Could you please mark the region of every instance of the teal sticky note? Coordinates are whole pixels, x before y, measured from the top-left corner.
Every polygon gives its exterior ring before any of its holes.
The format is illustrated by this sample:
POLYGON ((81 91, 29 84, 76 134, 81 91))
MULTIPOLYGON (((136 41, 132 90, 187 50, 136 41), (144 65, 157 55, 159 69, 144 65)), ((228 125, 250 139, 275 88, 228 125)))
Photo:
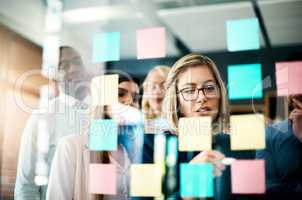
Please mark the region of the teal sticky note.
POLYGON ((95 34, 93 40, 93 61, 94 63, 101 62, 114 61, 118 61, 120 58, 120 33, 118 32, 106 32, 108 33, 103 33, 95 34))
POLYGON ((185 198, 212 197, 214 196, 214 184, 213 169, 213 165, 209 163, 205 163, 193 164, 182 163, 180 166, 180 187, 181 197, 185 198))
POLYGON ((233 100, 242 99, 258 99, 263 97, 262 75, 262 68, 261 64, 244 64, 240 65, 229 65, 228 68, 228 89, 229 99, 233 100))
POLYGON ((99 119, 95 120, 92 120, 90 125, 89 134, 89 150, 92 151, 113 151, 117 150, 118 132, 118 124, 114 120, 106 119, 99 119))
POLYGON ((259 23, 257 18, 246 18, 248 19, 230 20, 226 22, 227 36, 227 46, 228 50, 232 52, 236 51, 251 50, 260 49, 259 23))

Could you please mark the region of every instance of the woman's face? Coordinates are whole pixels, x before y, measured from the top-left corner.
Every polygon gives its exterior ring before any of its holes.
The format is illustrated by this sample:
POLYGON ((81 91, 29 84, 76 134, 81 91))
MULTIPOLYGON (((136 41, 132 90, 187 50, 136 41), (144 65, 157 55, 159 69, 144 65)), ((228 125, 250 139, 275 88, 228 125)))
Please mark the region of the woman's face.
POLYGON ((177 96, 179 105, 180 113, 185 117, 211 116, 212 120, 215 120, 218 116, 220 100, 220 92, 218 86, 214 77, 208 66, 204 65, 194 67, 190 67, 179 75, 177 85, 177 96))
POLYGON ((165 80, 166 79, 163 73, 159 70, 155 70, 149 74, 148 79, 144 86, 144 95, 148 100, 151 110, 160 111, 161 109, 162 102, 165 94, 164 86, 165 80))
POLYGON ((135 82, 131 81, 124 81, 120 83, 119 82, 118 89, 119 103, 135 107, 135 108, 139 108, 139 88, 137 84, 135 82))

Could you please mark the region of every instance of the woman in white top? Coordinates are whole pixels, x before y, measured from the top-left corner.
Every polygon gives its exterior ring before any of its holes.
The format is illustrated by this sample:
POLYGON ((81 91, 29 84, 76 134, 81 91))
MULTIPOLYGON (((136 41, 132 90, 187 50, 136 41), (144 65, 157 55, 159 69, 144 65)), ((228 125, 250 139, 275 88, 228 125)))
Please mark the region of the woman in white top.
MULTIPOLYGON (((119 145, 118 150, 114 152, 90 152, 88 148, 88 134, 84 134, 78 135, 74 135, 66 137, 60 140, 57 150, 53 159, 47 193, 47 200, 87 200, 92 199, 115 200, 124 200, 129 198, 129 179, 130 161, 127 153, 125 149, 122 145, 119 145), (89 194, 89 162, 96 163, 111 163, 117 166, 117 195, 93 195, 89 194)), ((137 84, 130 79, 119 79, 119 90, 123 90, 123 92, 119 94, 119 102, 127 106, 137 107, 138 103, 136 97, 139 92, 139 88, 137 84)), ((97 119, 102 118, 104 111, 103 107, 96 107, 93 111, 92 118, 97 119)), ((107 117, 112 115, 107 111, 110 109, 106 109, 107 117)))

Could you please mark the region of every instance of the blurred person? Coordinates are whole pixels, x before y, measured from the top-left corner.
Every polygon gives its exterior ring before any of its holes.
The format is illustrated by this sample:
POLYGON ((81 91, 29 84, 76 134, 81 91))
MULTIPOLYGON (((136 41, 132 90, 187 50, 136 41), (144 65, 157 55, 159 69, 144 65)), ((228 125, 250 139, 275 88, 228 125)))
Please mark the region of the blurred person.
POLYGON ((290 199, 294 200, 302 199, 302 95, 290 95, 289 98, 289 119, 279 123, 269 126, 266 130, 266 149, 257 151, 256 154, 257 159, 264 159, 266 164, 266 177, 267 199, 290 199))
POLYGON ((62 46, 60 49, 59 63, 58 70, 60 75, 56 80, 58 85, 59 95, 48 102, 48 112, 42 114, 35 110, 29 118, 22 134, 19 155, 17 173, 14 196, 16 200, 22 200, 45 199, 46 193, 49 170, 58 141, 62 137, 71 134, 79 134, 81 128, 83 128, 87 122, 87 105, 83 101, 87 95, 89 90, 87 83, 89 76, 84 66, 81 56, 74 48, 67 46, 62 46), (46 180, 40 185, 35 181, 36 175, 42 171, 46 171, 44 174, 46 180), (40 138, 39 131, 47 132, 42 136, 45 138, 40 138), (40 165, 39 160, 45 161, 45 165, 40 165), (40 127, 41 120, 43 120, 43 131, 40 127), (40 148, 44 151, 45 154, 39 154, 40 148))
POLYGON ((146 133, 144 137, 144 143, 143 162, 148 163, 152 163, 156 162, 154 157, 158 157, 163 158, 162 154, 163 152, 161 141, 165 142, 165 138, 160 134, 163 134, 164 130, 168 130, 168 122, 164 119, 162 111, 162 104, 165 93, 164 84, 170 69, 170 67, 162 65, 158 65, 151 69, 147 75, 143 83, 142 109, 144 116, 144 125, 146 133))
MULTIPOLYGON (((49 184, 47 192, 47 200, 86 200, 90 199, 115 200, 129 199, 129 181, 131 158, 126 146, 119 140, 118 143, 118 151, 90 152, 88 148, 88 130, 85 130, 83 134, 79 135, 73 135, 62 138, 55 154, 52 166, 49 184), (117 169, 117 195, 93 195, 90 197, 88 184, 89 182, 89 168, 90 158, 94 164, 94 162, 101 163, 110 163, 115 165, 117 169)), ((138 111, 137 107, 138 103, 138 84, 131 79, 120 74, 118 87, 119 93, 118 99, 119 103, 125 105, 117 107, 121 110, 117 110, 111 106, 97 106, 92 109, 91 119, 116 119, 119 124, 119 137, 125 129, 120 128, 124 126, 128 119, 125 119, 124 112, 129 106, 138 111)))
POLYGON ((160 65, 153 68, 147 75, 144 81, 143 86, 142 109, 144 114, 144 118, 146 125, 147 132, 156 132, 161 130, 167 129, 168 127, 166 120, 164 120, 162 112, 162 104, 165 93, 164 84, 170 69, 171 68, 167 66, 160 65))

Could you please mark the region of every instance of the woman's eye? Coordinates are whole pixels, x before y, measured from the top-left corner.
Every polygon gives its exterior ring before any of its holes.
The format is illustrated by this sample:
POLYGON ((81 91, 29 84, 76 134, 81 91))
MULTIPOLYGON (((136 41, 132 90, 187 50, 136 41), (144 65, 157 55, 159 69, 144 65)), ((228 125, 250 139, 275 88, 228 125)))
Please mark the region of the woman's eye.
POLYGON ((187 89, 182 91, 185 93, 190 94, 191 94, 195 93, 195 89, 187 89))
POLYGON ((205 91, 210 93, 211 92, 215 92, 216 89, 215 86, 206 86, 205 89, 205 91))

